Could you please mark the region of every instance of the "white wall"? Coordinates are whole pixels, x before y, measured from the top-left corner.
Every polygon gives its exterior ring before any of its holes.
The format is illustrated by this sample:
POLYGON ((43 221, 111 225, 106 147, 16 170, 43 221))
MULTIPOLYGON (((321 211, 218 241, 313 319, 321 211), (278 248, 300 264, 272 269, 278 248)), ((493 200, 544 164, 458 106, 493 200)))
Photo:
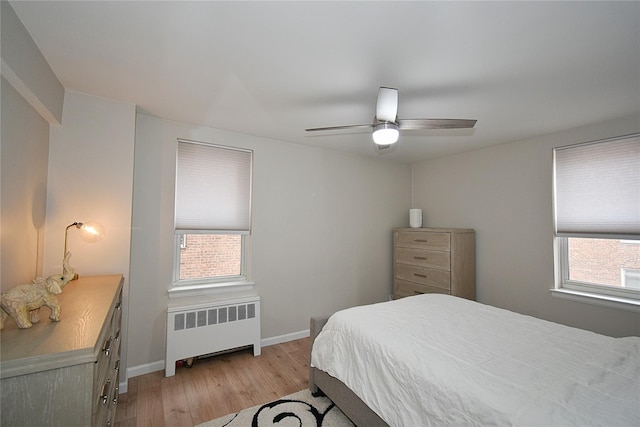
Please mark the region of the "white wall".
POLYGON ((252 277, 256 283, 255 289, 262 299, 262 339, 307 331, 310 316, 332 312, 344 307, 386 300, 391 291, 392 276, 391 245, 392 227, 407 225, 410 202, 410 169, 408 165, 393 164, 333 151, 215 130, 138 115, 136 134, 132 247, 131 258, 131 305, 128 368, 164 360, 167 290, 171 287, 173 256, 173 212, 176 140, 182 138, 245 148, 254 150, 252 249, 252 277))
POLYGON ((7 0, 0 3, 1 11, 0 15, 1 21, 1 71, 3 75, 21 95, 44 119, 50 123, 60 124, 62 119, 63 102, 65 91, 63 87, 26 29, 7 0))
POLYGON ((549 135, 441 158, 412 165, 413 206, 424 210, 424 220, 427 226, 468 227, 476 229, 477 289, 477 301, 489 304, 613 336, 640 335, 640 314, 631 312, 553 298, 549 291, 554 285, 552 198, 552 148, 559 146, 633 133, 640 131, 640 121, 637 116, 549 135))
MULTIPOLYGON (((62 271, 62 264, 65 228, 75 221, 98 221, 106 228, 105 238, 96 243, 87 243, 80 239, 78 230, 74 227, 69 230, 68 249, 72 254, 70 263, 81 276, 122 273, 125 277, 123 297, 123 334, 126 338, 130 252, 135 122, 135 106, 74 92, 67 92, 64 104, 62 126, 51 127, 50 135, 49 165, 44 266, 44 276, 62 271)), ((123 365, 126 357, 126 346, 122 348, 123 365)))
POLYGON ((42 275, 42 270, 49 143, 49 125, 22 97, 6 80, 2 78, 0 155, 1 163, 0 195, 1 207, 1 266, 0 270, 2 290, 6 290, 14 286, 31 282, 34 277, 42 275))
POLYGON ((44 266, 45 275, 61 271, 64 242, 65 227, 76 221, 97 221, 106 227, 106 234, 103 240, 92 244, 84 242, 75 228, 69 229, 68 250, 72 253, 71 264, 79 275, 88 275, 122 273, 127 276, 129 264, 135 122, 135 106, 74 92, 67 92, 65 99, 62 126, 51 127, 50 144, 45 253, 44 266))
POLYGON ((61 122, 64 94, 64 89, 27 31, 8 2, 3 0, 0 4, 0 45, 2 82, 1 91, 1 104, 0 171, 1 175, 0 202, 1 243, 0 248, 0 280, 2 291, 19 284, 30 283, 34 277, 42 275, 45 230, 46 194, 48 167, 49 139, 49 124, 61 122))

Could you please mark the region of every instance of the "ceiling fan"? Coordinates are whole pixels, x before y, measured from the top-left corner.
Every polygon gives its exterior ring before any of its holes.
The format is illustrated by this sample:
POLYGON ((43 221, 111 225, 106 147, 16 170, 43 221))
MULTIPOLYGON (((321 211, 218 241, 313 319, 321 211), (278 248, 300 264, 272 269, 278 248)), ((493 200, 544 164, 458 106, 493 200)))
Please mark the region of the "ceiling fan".
POLYGON ((398 141, 399 131, 409 130, 432 129, 452 129, 473 128, 477 120, 467 119, 433 119, 429 118, 413 119, 400 119, 397 117, 398 99, 398 88, 380 87, 378 94, 376 108, 376 114, 372 124, 366 124, 346 125, 312 128, 304 129, 308 132, 341 130, 357 128, 369 128, 373 129, 373 139, 376 145, 390 145, 398 141))

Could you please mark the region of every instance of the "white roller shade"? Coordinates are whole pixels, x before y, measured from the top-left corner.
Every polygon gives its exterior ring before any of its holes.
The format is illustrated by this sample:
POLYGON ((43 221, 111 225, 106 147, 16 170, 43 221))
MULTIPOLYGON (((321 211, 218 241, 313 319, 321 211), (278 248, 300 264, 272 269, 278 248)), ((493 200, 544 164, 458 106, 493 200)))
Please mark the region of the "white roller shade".
POLYGON ((251 222, 251 181, 252 155, 251 151, 211 145, 189 141, 179 140, 177 158, 175 225, 176 233, 212 231, 249 233, 251 222))
POLYGON ((632 238, 640 238, 640 133, 631 136, 555 149, 555 193, 556 233, 561 236, 590 236, 594 237, 617 236, 632 238))

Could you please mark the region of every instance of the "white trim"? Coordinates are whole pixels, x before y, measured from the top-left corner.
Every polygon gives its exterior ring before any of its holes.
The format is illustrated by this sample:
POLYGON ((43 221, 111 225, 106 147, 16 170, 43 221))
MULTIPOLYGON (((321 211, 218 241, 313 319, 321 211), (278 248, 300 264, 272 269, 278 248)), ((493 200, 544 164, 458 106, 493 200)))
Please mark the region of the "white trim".
POLYGON ((168 290, 169 298, 179 298, 210 295, 235 292, 252 291, 256 282, 251 281, 239 280, 232 282, 215 283, 205 284, 191 285, 175 286, 168 290))
POLYGON ((266 347, 278 344, 305 338, 310 336, 310 330, 309 329, 305 330, 287 334, 278 336, 264 339, 261 340, 261 346, 266 347))
MULTIPOLYGON (((582 282, 570 280, 568 245, 568 241, 569 237, 556 236, 554 240, 554 247, 555 288, 551 292, 559 292, 561 295, 553 295, 562 297, 569 295, 577 298, 569 298, 585 302, 590 302, 597 305, 603 305, 614 308, 620 308, 628 310, 632 307, 640 306, 640 291, 634 288, 631 288, 611 286, 595 283, 582 282), (585 297, 591 301, 584 301, 585 297)), ((631 308, 631 311, 637 311, 637 308, 631 308)))
POLYGON ((606 295, 569 290, 565 288, 559 289, 551 289, 552 295, 555 297, 568 300, 595 305, 635 312, 640 312, 640 301, 606 295))
POLYGON ((164 370, 165 367, 164 360, 159 360, 161 361, 157 361, 128 368, 127 369, 127 378, 130 379, 134 377, 152 373, 157 371, 164 370))
POLYGON ((169 303, 167 309, 169 313, 184 311, 192 311, 207 307, 214 305, 233 305, 245 302, 260 302, 260 297, 254 292, 229 292, 206 298, 199 297, 188 299, 190 298, 181 298, 169 303))

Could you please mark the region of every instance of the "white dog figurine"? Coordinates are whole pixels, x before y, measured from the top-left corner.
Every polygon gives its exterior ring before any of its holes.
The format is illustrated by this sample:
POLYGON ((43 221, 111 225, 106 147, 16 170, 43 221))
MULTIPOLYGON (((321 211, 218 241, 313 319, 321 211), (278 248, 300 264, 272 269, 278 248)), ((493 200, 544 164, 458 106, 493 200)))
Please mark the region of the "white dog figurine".
POLYGON ((19 285, 3 293, 0 298, 0 329, 4 329, 4 322, 9 315, 15 320, 19 328, 29 328, 40 320, 39 313, 39 308, 45 306, 49 308, 51 312, 49 318, 53 321, 60 321, 60 307, 56 295, 62 293, 62 288, 75 277, 75 271, 69 266, 69 260, 71 253, 67 252, 64 259, 62 275, 52 275, 45 279, 41 277, 35 278, 31 284, 19 285))

